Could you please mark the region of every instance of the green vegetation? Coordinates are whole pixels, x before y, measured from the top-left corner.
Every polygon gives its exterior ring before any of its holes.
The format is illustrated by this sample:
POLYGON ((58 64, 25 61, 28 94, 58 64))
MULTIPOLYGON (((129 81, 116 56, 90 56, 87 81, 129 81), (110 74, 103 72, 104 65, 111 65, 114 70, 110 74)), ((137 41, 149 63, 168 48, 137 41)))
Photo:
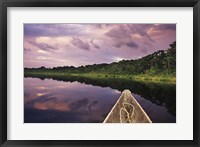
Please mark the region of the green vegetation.
POLYGON ((117 62, 116 62, 109 64, 104 63, 102 64, 98 64, 82 66, 78 67, 70 66, 57 67, 49 68, 42 67, 38 68, 25 68, 25 77, 48 77, 53 78, 53 77, 57 78, 62 77, 84 77, 92 79, 123 79, 136 81, 155 82, 164 82, 175 83, 176 81, 176 42, 173 42, 170 46, 170 48, 164 51, 165 50, 158 51, 139 59, 133 60, 124 60, 117 62))

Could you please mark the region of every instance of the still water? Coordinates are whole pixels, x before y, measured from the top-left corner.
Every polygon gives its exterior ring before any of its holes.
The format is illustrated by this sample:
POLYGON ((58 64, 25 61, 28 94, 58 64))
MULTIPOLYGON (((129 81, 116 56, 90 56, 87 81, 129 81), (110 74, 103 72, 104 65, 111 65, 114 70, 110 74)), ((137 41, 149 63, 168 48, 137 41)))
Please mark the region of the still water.
POLYGON ((83 78, 77 78, 61 79, 57 78, 53 79, 39 78, 26 77, 24 80, 24 122, 27 123, 101 123, 105 118, 116 102, 124 89, 129 89, 133 95, 143 108, 149 116, 154 123, 176 123, 176 85, 150 84, 144 84, 137 82, 130 81, 108 80, 104 81, 100 80, 91 80, 83 78))

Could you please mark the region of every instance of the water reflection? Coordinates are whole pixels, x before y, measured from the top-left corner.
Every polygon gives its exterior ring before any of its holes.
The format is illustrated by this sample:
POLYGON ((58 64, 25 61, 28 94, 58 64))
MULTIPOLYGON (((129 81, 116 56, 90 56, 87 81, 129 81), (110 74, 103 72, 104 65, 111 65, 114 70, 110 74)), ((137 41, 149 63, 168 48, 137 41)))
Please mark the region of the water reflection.
POLYGON ((109 88, 104 88, 88 85, 83 84, 76 82, 60 82, 52 80, 42 80, 38 79, 26 78, 24 79, 25 89, 25 123, 33 123, 38 122, 42 123, 53 122, 59 122, 61 123, 68 122, 72 123, 73 122, 81 123, 86 122, 102 122, 109 111, 116 101, 120 95, 120 92, 109 88))
POLYGON ((153 122, 176 122, 176 85, 160 84, 151 84, 135 82, 131 80, 124 81, 115 79, 106 79, 102 80, 85 78, 81 77, 47 77, 55 80, 47 79, 41 76, 40 79, 36 78, 25 78, 25 122, 102 122, 112 107, 120 96, 120 91, 123 91, 124 89, 128 89, 132 91, 134 96, 144 109, 151 118, 153 122))

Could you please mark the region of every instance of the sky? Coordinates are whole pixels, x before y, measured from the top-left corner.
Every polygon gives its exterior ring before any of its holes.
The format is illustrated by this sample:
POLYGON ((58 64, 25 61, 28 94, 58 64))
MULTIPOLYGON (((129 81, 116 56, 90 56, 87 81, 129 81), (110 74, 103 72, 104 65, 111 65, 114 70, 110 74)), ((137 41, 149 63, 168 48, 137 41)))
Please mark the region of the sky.
POLYGON ((117 62, 123 60, 137 59, 152 53, 159 50, 164 50, 168 49, 170 44, 176 40, 176 24, 24 24, 24 66, 30 68, 34 67, 35 68, 43 66, 47 67, 68 66, 75 66, 75 67, 94 64, 107 63, 117 62))

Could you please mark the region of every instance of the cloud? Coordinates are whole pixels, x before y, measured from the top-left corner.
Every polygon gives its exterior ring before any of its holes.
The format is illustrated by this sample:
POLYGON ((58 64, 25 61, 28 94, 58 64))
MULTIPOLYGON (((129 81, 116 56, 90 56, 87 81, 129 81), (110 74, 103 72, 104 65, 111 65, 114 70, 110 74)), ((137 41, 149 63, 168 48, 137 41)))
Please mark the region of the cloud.
POLYGON ((129 32, 132 34, 138 34, 149 39, 150 41, 155 42, 149 35, 147 32, 148 29, 152 26, 154 25, 148 24, 128 24, 127 27, 129 27, 129 32))
POLYGON ((39 43, 31 41, 29 41, 29 43, 36 47, 40 48, 42 50, 46 50, 44 51, 51 50, 57 50, 58 49, 58 45, 50 45, 46 43, 39 43))
POLYGON ((107 32, 106 35, 112 38, 122 38, 127 37, 125 38, 129 37, 129 39, 131 35, 135 34, 139 34, 141 36, 146 37, 153 42, 155 41, 149 36, 147 32, 148 28, 150 28, 152 25, 135 24, 121 24, 123 25, 119 25, 107 32))
POLYGON ((136 49, 139 47, 137 43, 135 43, 132 39, 128 38, 126 39, 117 39, 119 40, 116 39, 113 45, 115 46, 113 47, 119 48, 123 46, 126 46, 131 48, 136 49))
POLYGON ((103 25, 101 24, 95 24, 91 26, 94 27, 98 29, 103 29, 103 25))
POLYGON ((35 37, 44 36, 53 37, 64 36, 68 36, 72 35, 81 34, 82 27, 81 26, 81 25, 64 24, 24 24, 24 35, 27 36, 35 37))
MULTIPOLYGON (((131 48, 137 48, 140 46, 136 42, 132 36, 140 36, 140 38, 144 38, 147 41, 154 42, 152 43, 156 42, 151 38, 147 32, 147 30, 153 25, 146 25, 128 24, 122 24, 117 26, 116 26, 112 29, 105 33, 105 35, 113 39, 114 39, 115 43, 114 44, 115 47, 121 47, 123 45, 127 46, 131 48)), ((138 39, 137 42, 139 41, 138 39)), ((139 40, 139 37, 138 38, 139 40)))
POLYGON ((30 52, 32 50, 29 48, 24 48, 24 50, 25 54, 26 52, 30 52))
POLYGON ((90 44, 89 46, 88 42, 84 41, 77 37, 73 37, 71 41, 72 44, 77 47, 81 49, 88 50, 90 50, 90 44))
POLYGON ((94 48, 99 49, 100 48, 98 44, 94 43, 94 38, 92 38, 90 42, 93 46, 94 48))
POLYGON ((109 37, 117 39, 116 38, 118 39, 126 37, 130 37, 131 34, 129 34, 131 33, 126 31, 128 30, 124 30, 126 29, 122 27, 118 27, 110 30, 106 33, 105 34, 109 37))
POLYGON ((158 30, 171 30, 175 31, 176 29, 176 24, 157 24, 159 25, 154 25, 154 28, 158 30))
POLYGON ((134 48, 138 48, 138 46, 134 41, 130 41, 125 44, 126 45, 129 47, 134 48))
POLYGON ((87 26, 92 26, 90 27, 95 28, 99 30, 99 29, 103 29, 115 26, 117 24, 90 24, 87 26))

